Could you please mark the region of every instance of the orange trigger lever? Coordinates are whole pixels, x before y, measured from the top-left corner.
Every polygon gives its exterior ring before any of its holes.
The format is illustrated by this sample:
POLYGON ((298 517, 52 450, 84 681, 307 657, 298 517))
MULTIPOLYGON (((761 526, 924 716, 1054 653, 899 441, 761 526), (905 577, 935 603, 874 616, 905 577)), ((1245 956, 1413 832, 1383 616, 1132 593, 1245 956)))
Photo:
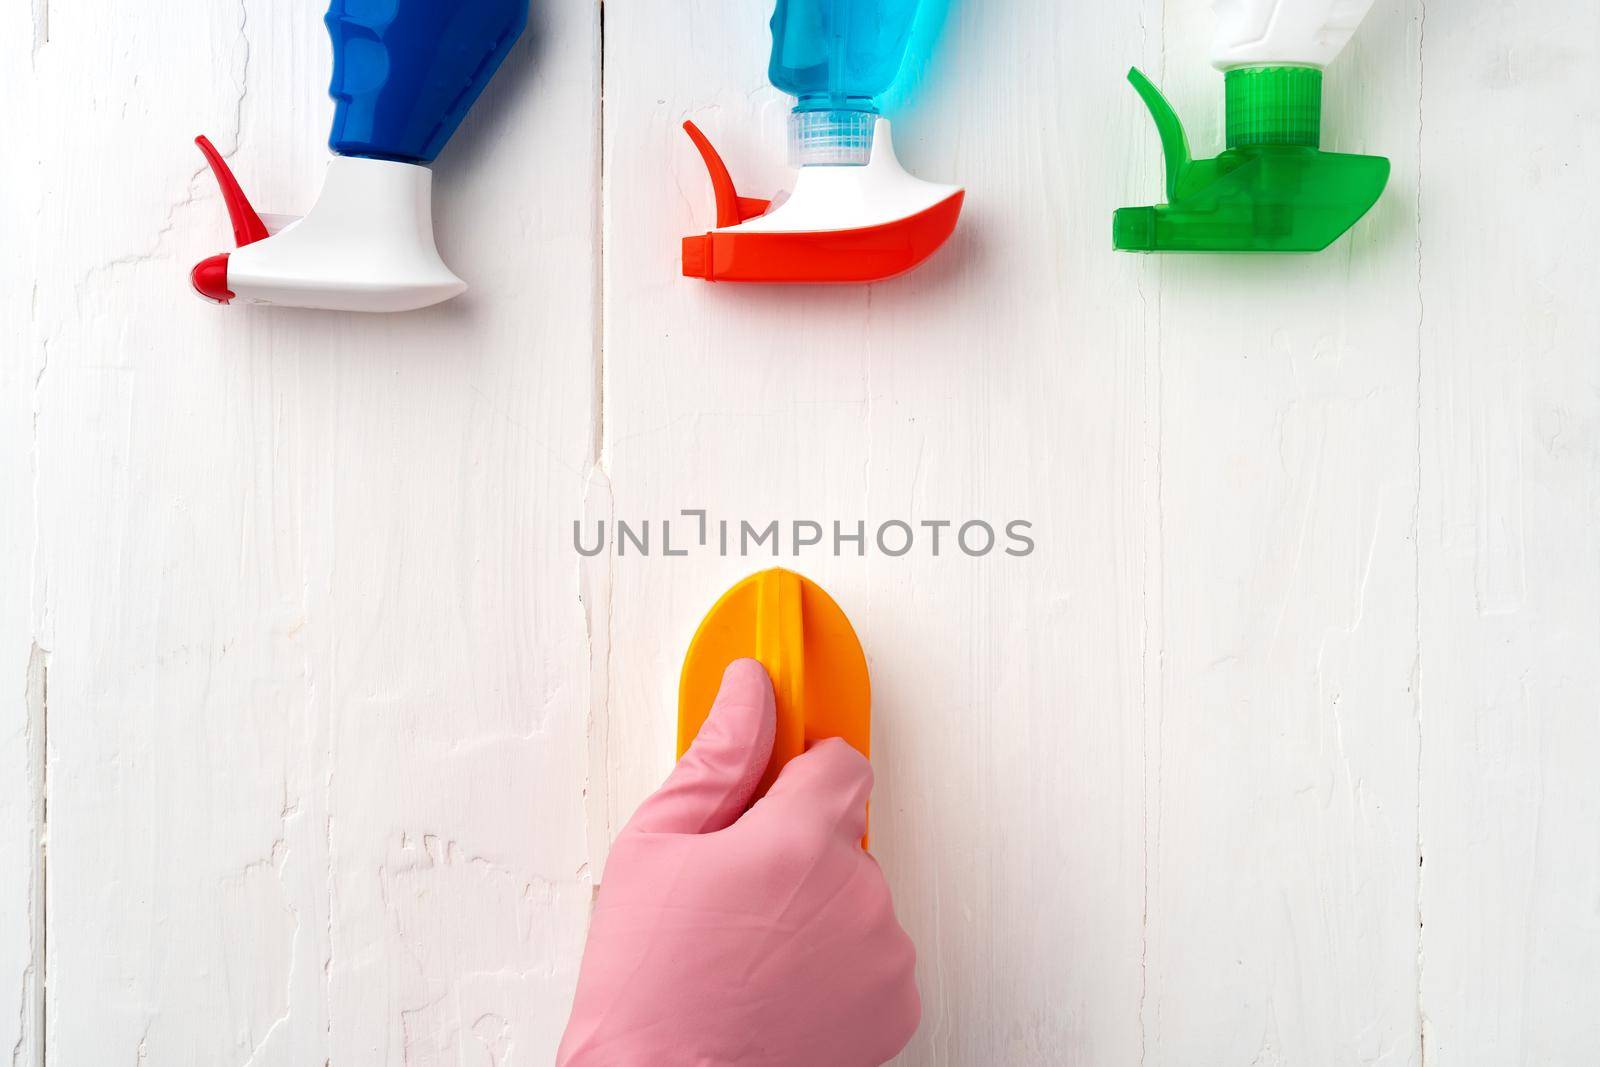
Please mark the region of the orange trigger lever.
POLYGON ((718 228, 731 226, 766 213, 770 206, 770 200, 739 196, 729 171, 715 148, 701 130, 691 121, 685 121, 683 127, 700 153, 708 171, 713 188, 716 205, 716 224, 718 228))

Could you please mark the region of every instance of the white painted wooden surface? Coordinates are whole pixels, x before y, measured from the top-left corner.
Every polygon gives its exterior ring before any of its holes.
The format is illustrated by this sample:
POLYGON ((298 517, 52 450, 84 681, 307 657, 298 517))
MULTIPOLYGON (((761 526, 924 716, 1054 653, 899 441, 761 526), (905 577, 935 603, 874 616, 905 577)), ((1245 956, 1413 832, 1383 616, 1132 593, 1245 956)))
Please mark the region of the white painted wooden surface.
POLYGON ((563 1022, 590 897, 583 805, 589 672, 584 610, 560 517, 581 506, 594 443, 599 12, 587 4, 540 5, 534 28, 438 167, 442 246, 477 288, 434 314, 374 319, 208 308, 185 295, 187 266, 227 243, 223 208, 189 138, 208 129, 264 209, 304 209, 326 156, 328 48, 319 5, 284 2, 120 5, 49 0, 48 31, 8 5, 6 84, 20 117, 5 193, 30 254, 7 267, 8 347, 4 483, 28 514, 6 518, 5 781, 4 990, 10 1006, 30 966, 47 977, 43 1035, 30 1013, 0 1015, 5 1049, 24 1023, 18 1063, 101 1064, 535 1063, 563 1022), (23 732, 23 670, 33 643, 48 665, 48 937, 28 947, 27 786, 10 775, 39 742, 23 732), (37 276, 35 301, 9 282, 37 276))
POLYGON ((867 647, 877 693, 874 843, 920 951, 925 1020, 904 1064, 1592 1065, 1600 1051, 1600 313, 1597 309, 1600 17, 1590 3, 1382 0, 1328 80, 1327 141, 1394 160, 1391 188, 1353 235, 1320 257, 1262 260, 1124 258, 1107 250, 1110 210, 1156 197, 1160 165, 1152 126, 1121 75, 1135 61, 1159 76, 1205 152, 1219 141, 1220 82, 1204 63, 1210 15, 1203 1, 955 3, 933 77, 896 129, 903 158, 922 177, 966 183, 969 209, 953 243, 917 274, 867 290, 739 291, 676 279, 676 239, 709 223, 710 189, 678 123, 694 117, 720 146, 747 195, 781 182, 783 101, 764 85, 766 5, 748 0, 614 0, 601 12, 586 0, 535 3, 535 27, 439 166, 441 243, 475 290, 441 310, 388 320, 211 309, 185 297, 182 271, 223 244, 223 210, 186 139, 208 129, 264 208, 302 208, 316 183, 328 113, 320 6, 267 0, 218 5, 31 0, 0 11, 0 70, 12 131, 0 183, 0 576, 0 1045, 19 1064, 536 1064, 548 1061, 567 1009, 589 901, 610 835, 669 765, 678 659, 699 616, 723 587, 768 559, 577 556, 572 520, 733 519, 1033 521, 1034 556, 801 557, 851 613, 867 647))
POLYGON ((1454 13, 1431 4, 1426 33, 1419 247, 1422 251, 1420 578, 1422 843, 1423 999, 1430 1034, 1428 1063, 1600 1063, 1600 626, 1600 240, 1594 177, 1600 167, 1600 114, 1589 104, 1600 92, 1600 8, 1584 5, 1485 5, 1454 13))

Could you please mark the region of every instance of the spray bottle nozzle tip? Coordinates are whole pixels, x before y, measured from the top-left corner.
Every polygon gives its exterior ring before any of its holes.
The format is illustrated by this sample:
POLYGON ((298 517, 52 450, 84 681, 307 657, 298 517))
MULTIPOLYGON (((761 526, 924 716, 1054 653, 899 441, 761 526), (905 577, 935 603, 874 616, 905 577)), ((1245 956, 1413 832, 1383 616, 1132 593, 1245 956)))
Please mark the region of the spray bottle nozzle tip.
POLYGON ((710 240, 708 236, 701 235, 682 238, 682 273, 684 277, 706 279, 710 279, 709 248, 710 240))
POLYGON ((1156 211, 1150 207, 1129 207, 1116 210, 1113 217, 1113 247, 1122 251, 1153 251, 1156 247, 1156 211))
POLYGON ((229 304, 236 296, 228 287, 228 254, 221 254, 207 258, 195 266, 191 272, 191 282, 195 291, 208 300, 221 305, 229 304))

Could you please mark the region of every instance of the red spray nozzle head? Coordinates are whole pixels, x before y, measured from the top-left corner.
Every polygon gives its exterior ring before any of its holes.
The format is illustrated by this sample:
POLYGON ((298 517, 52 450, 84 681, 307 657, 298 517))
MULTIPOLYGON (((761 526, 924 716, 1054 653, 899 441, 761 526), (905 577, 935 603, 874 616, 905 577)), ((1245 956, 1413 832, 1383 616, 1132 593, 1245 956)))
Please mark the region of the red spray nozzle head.
POLYGON ((218 304, 225 305, 231 303, 235 295, 228 287, 228 254, 224 253, 207 258, 196 265, 191 272, 191 283, 196 292, 206 299, 218 304))

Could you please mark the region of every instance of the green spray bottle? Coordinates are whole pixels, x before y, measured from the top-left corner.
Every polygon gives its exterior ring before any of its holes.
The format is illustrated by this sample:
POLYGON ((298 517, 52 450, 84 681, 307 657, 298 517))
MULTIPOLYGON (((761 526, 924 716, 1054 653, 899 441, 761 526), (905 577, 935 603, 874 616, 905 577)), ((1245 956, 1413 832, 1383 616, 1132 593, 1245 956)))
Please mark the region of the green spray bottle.
POLYGON ((1119 250, 1143 252, 1316 252, 1328 247, 1375 205, 1387 182, 1391 167, 1387 158, 1320 151, 1322 76, 1369 10, 1374 0, 1215 0, 1218 23, 1212 63, 1224 74, 1227 149, 1215 158, 1192 160, 1182 122, 1160 91, 1136 68, 1128 76, 1155 119, 1165 159, 1167 203, 1151 206, 1122 208, 1113 215, 1113 243, 1119 250))

